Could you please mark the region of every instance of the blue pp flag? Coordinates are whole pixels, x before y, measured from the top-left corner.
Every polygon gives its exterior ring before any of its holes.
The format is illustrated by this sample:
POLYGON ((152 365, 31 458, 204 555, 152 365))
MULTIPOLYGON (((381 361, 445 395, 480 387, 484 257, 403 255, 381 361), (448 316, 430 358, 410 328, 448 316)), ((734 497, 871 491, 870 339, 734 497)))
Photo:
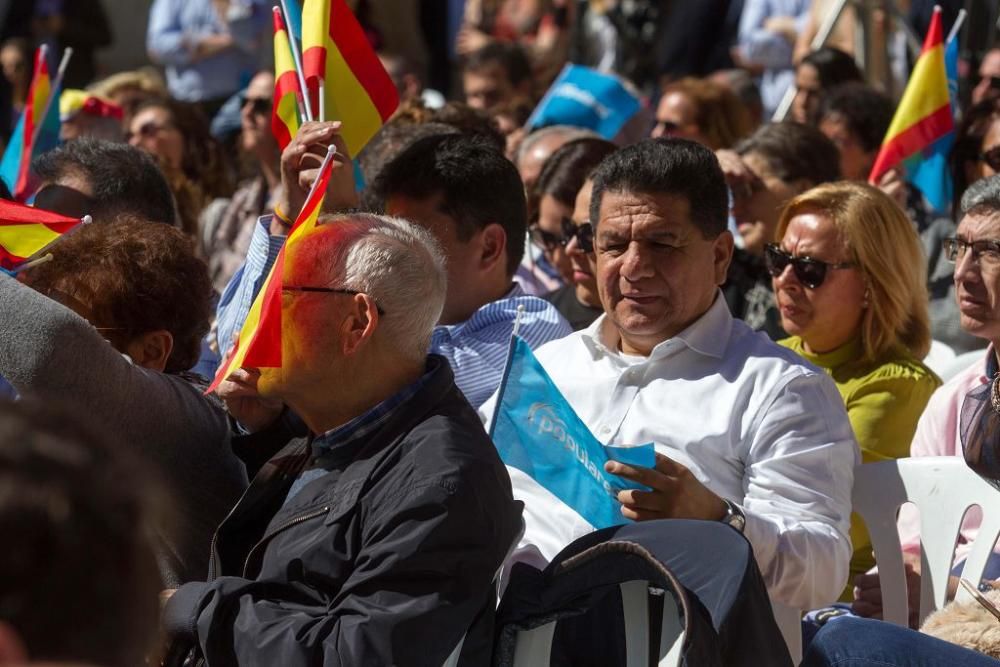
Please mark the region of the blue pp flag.
POLYGON ((563 69, 528 120, 526 126, 529 130, 550 125, 570 125, 590 129, 610 141, 642 107, 639 98, 628 90, 618 78, 583 66, 567 64, 563 69))
POLYGON ((7 145, 0 163, 0 177, 11 192, 15 193, 21 163, 23 159, 31 159, 58 146, 61 127, 58 99, 59 89, 54 92, 56 96, 47 112, 30 156, 25 154, 24 117, 22 113, 7 145))
POLYGON ((652 443, 631 447, 602 445, 572 409, 523 340, 515 335, 498 398, 490 434, 504 463, 523 472, 573 510, 596 529, 626 523, 616 497, 617 491, 626 488, 643 489, 647 488, 606 472, 603 465, 609 460, 620 461, 629 465, 652 468, 655 464, 655 451, 652 443))

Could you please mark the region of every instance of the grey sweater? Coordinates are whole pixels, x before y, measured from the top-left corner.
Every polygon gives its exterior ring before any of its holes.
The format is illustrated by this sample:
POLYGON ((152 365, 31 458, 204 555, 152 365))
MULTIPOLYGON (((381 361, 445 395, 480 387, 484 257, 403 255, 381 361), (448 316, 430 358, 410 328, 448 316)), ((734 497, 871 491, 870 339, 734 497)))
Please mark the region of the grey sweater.
POLYGON ((244 467, 231 450, 228 418, 221 404, 202 395, 201 389, 179 377, 138 367, 113 348, 88 322, 65 307, 0 273, 0 373, 23 395, 68 402, 92 417, 93 421, 134 449, 160 477, 169 496, 171 523, 160 527, 159 564, 166 587, 193 580, 204 580, 207 574, 210 544, 214 532, 247 485, 244 467))

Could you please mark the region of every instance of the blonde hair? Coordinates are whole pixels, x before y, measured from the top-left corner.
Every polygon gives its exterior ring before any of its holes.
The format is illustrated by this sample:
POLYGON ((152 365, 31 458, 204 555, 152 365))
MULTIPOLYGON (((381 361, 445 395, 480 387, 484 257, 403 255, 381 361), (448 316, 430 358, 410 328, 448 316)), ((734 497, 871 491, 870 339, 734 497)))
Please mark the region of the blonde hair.
POLYGON ((105 98, 113 98, 115 94, 124 89, 134 88, 156 97, 167 97, 167 90, 164 80, 157 70, 151 67, 146 67, 135 70, 120 72, 109 76, 90 85, 88 91, 105 98))
POLYGON ((686 77, 671 83, 664 88, 662 96, 677 92, 687 96, 691 101, 696 110, 694 122, 713 150, 732 147, 736 142, 750 134, 752 130, 752 123, 748 112, 737 96, 728 88, 711 80, 686 77))
POLYGON ((865 310, 861 324, 861 334, 865 359, 874 361, 896 346, 906 347, 918 360, 925 357, 930 348, 931 341, 926 280, 926 261, 919 238, 911 222, 893 199, 878 189, 863 183, 842 181, 818 186, 792 199, 782 211, 775 237, 780 241, 793 217, 803 213, 822 214, 833 223, 851 256, 861 272, 867 288, 869 305, 865 310))

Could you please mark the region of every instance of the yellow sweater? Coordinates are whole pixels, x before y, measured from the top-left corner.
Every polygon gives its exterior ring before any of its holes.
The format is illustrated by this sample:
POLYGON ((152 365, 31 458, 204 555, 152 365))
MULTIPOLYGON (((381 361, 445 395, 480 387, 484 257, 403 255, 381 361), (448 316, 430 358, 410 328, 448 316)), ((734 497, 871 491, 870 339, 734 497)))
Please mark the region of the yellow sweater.
MULTIPOLYGON (((784 346, 793 350, 814 365, 823 369, 833 378, 844 401, 852 427, 861 450, 863 463, 907 457, 918 420, 931 395, 941 382, 937 376, 907 350, 900 348, 894 349, 873 362, 864 361, 862 343, 858 338, 831 352, 819 354, 805 352, 802 338, 792 337, 779 342, 784 346)), ((851 521, 851 537, 854 550, 851 562, 848 585, 841 599, 850 600, 854 577, 875 565, 869 536, 859 516, 854 514, 851 521)))

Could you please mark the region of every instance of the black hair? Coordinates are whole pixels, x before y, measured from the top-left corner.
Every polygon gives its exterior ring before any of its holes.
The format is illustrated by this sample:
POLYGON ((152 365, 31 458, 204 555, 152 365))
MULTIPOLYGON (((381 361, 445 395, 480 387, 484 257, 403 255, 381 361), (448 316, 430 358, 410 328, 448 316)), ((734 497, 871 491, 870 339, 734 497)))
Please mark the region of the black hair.
POLYGON ((955 142, 949 154, 949 164, 954 184, 953 211, 958 211, 963 193, 970 186, 966 174, 966 165, 970 162, 978 162, 984 140, 992 125, 1000 119, 1000 97, 988 97, 966 110, 956 131, 955 142))
POLYGON ((863 81, 863 76, 852 56, 836 48, 824 46, 806 55, 799 63, 799 67, 805 64, 810 65, 816 69, 820 83, 821 89, 829 89, 839 84, 854 81, 863 81))
POLYGON ((724 175, 715 154, 707 147, 697 142, 676 138, 658 138, 645 140, 618 150, 604 159, 593 173, 593 188, 590 216, 595 225, 599 222, 602 198, 605 192, 628 192, 652 195, 666 194, 684 197, 689 203, 691 220, 706 239, 715 239, 727 229, 728 213, 727 187, 724 175))
POLYGON ((850 132, 857 136, 865 152, 874 152, 880 147, 891 122, 895 109, 894 102, 884 94, 861 82, 848 82, 834 87, 822 98, 817 115, 819 123, 825 119, 842 120, 850 132))
POLYGON ((61 662, 126 667, 143 663, 155 640, 159 607, 157 594, 161 586, 154 553, 154 530, 164 506, 162 490, 125 448, 78 413, 28 397, 19 403, 0 403, 0 531, 9 538, 8 547, 0 550, 0 620, 13 628, 33 662, 61 662))
POLYGON ((503 67, 511 84, 516 87, 531 77, 531 66, 526 52, 522 47, 514 43, 498 42, 491 42, 467 55, 463 62, 463 72, 477 72, 495 63, 503 67))
POLYGON ((372 185, 372 197, 368 199, 376 210, 383 210, 390 197, 399 195, 423 200, 439 194, 443 196, 442 212, 454 219, 459 240, 466 241, 488 224, 498 223, 506 233, 508 274, 513 275, 523 256, 527 222, 526 204, 523 185, 515 167, 493 144, 483 138, 460 135, 432 135, 412 143, 383 168, 372 185))
POLYGON ((804 179, 813 186, 840 179, 839 151, 829 138, 812 126, 790 121, 766 124, 736 146, 735 151, 741 155, 752 153, 759 155, 767 162, 775 176, 786 183, 804 179))
POLYGON ((57 181, 73 173, 86 178, 93 191, 89 213, 96 220, 111 219, 120 214, 130 214, 150 221, 177 225, 177 214, 173 196, 165 178, 153 158, 143 151, 127 144, 81 137, 42 154, 33 161, 32 169, 42 181, 57 181))
POLYGON ((546 160, 539 177, 536 188, 539 197, 549 195, 565 205, 573 207, 577 195, 587 178, 606 156, 618 149, 612 142, 596 138, 581 138, 567 143, 561 147, 546 160))

